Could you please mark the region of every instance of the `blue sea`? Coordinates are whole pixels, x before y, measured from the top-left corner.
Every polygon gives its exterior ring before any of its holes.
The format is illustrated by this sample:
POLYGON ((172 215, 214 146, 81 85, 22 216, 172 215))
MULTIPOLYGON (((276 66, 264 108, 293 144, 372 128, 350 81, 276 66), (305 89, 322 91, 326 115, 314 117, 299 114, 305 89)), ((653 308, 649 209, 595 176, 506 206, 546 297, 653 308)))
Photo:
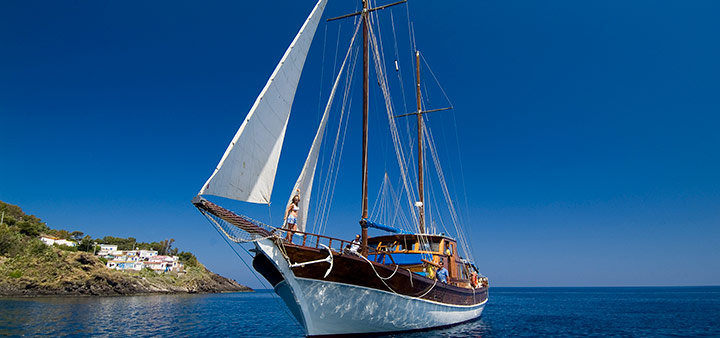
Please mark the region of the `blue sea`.
MULTIPOLYGON (((490 299, 480 320, 444 329, 386 336, 389 337, 536 337, 540 336, 567 337, 587 336, 642 337, 720 337, 720 287, 669 287, 631 288, 491 288, 490 299)), ((0 336, 27 336, 72 337, 95 336, 126 337, 302 337, 303 333, 274 293, 263 291, 251 293, 209 294, 199 295, 158 295, 123 297, 100 297, 0 299, 0 336)))

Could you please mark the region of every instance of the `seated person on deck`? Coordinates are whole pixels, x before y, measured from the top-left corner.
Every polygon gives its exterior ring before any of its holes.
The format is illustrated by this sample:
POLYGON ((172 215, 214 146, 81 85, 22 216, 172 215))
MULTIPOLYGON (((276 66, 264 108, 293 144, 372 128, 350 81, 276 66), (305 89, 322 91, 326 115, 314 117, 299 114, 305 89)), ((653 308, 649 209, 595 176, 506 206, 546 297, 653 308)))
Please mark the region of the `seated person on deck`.
POLYGON ((360 248, 360 236, 359 233, 351 243, 350 242, 349 250, 354 253, 358 253, 358 251, 360 248))

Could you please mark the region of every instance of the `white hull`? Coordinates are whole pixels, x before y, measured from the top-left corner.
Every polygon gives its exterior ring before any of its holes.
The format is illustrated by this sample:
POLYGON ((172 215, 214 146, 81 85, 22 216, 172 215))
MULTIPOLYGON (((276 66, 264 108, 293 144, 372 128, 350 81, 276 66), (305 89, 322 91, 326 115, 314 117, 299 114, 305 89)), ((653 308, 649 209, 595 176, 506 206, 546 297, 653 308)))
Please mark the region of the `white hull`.
POLYGON ((255 243, 257 247, 267 256, 283 276, 284 280, 275 286, 275 292, 283 299, 305 330, 307 335, 313 336, 320 335, 357 334, 416 330, 451 325, 475 319, 481 315, 485 302, 477 305, 468 306, 450 305, 353 285, 295 277, 287 262, 272 241, 266 239, 255 243))

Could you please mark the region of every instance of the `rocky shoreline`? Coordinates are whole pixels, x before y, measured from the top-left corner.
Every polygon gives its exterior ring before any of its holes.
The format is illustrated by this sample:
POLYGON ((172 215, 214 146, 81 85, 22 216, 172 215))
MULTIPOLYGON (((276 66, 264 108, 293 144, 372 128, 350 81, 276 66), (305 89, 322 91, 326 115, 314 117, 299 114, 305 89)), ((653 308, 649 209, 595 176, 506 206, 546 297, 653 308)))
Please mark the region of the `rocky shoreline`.
POLYGON ((224 279, 228 282, 218 285, 199 285, 196 287, 180 287, 169 285, 160 285, 145 281, 140 281, 136 283, 121 285, 111 285, 110 287, 89 283, 82 285, 68 285, 62 289, 43 289, 31 284, 19 285, 0 285, 0 297, 82 297, 105 296, 129 296, 163 294, 195 294, 218 293, 245 292, 255 292, 251 288, 238 284, 234 281, 221 276, 215 275, 224 279))

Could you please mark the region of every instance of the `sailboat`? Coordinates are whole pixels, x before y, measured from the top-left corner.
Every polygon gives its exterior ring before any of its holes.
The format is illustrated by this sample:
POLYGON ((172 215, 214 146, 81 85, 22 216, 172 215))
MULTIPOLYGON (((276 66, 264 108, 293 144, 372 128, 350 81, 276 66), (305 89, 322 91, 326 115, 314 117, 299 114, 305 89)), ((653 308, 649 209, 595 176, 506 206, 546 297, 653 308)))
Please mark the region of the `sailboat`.
MULTIPOLYGON (((297 229, 289 229, 282 225, 269 225, 229 210, 209 200, 209 196, 217 196, 252 203, 269 204, 284 138, 300 76, 311 44, 328 0, 319 0, 288 48, 227 148, 219 163, 191 203, 227 238, 238 243, 252 243, 254 255, 252 265, 272 286, 308 336, 384 333, 420 330, 454 325, 479 318, 488 300, 488 283, 471 259, 462 233, 456 238, 440 233, 431 232, 425 224, 424 157, 423 114, 443 109, 422 110, 420 85, 420 53, 415 51, 416 65, 417 110, 408 114, 390 116, 390 120, 404 116, 417 116, 418 183, 417 199, 413 204, 415 231, 409 231, 375 221, 368 216, 368 103, 370 51, 375 55, 376 72, 379 78, 383 76, 370 19, 377 11, 405 3, 401 1, 374 8, 365 0, 361 11, 328 20, 356 17, 357 24, 349 46, 353 46, 362 31, 363 94, 362 159, 361 237, 355 240, 341 239, 307 231, 307 217, 320 150, 334 96, 352 53, 349 48, 332 88, 330 96, 303 168, 290 196, 300 195, 301 201, 297 219, 297 229), (386 231, 384 235, 369 237, 368 228, 386 231), (467 257, 461 257, 461 246, 467 257)), ((379 81, 384 95, 388 92, 386 83, 379 81)), ((402 170, 408 170, 405 162, 399 161, 402 170)))

